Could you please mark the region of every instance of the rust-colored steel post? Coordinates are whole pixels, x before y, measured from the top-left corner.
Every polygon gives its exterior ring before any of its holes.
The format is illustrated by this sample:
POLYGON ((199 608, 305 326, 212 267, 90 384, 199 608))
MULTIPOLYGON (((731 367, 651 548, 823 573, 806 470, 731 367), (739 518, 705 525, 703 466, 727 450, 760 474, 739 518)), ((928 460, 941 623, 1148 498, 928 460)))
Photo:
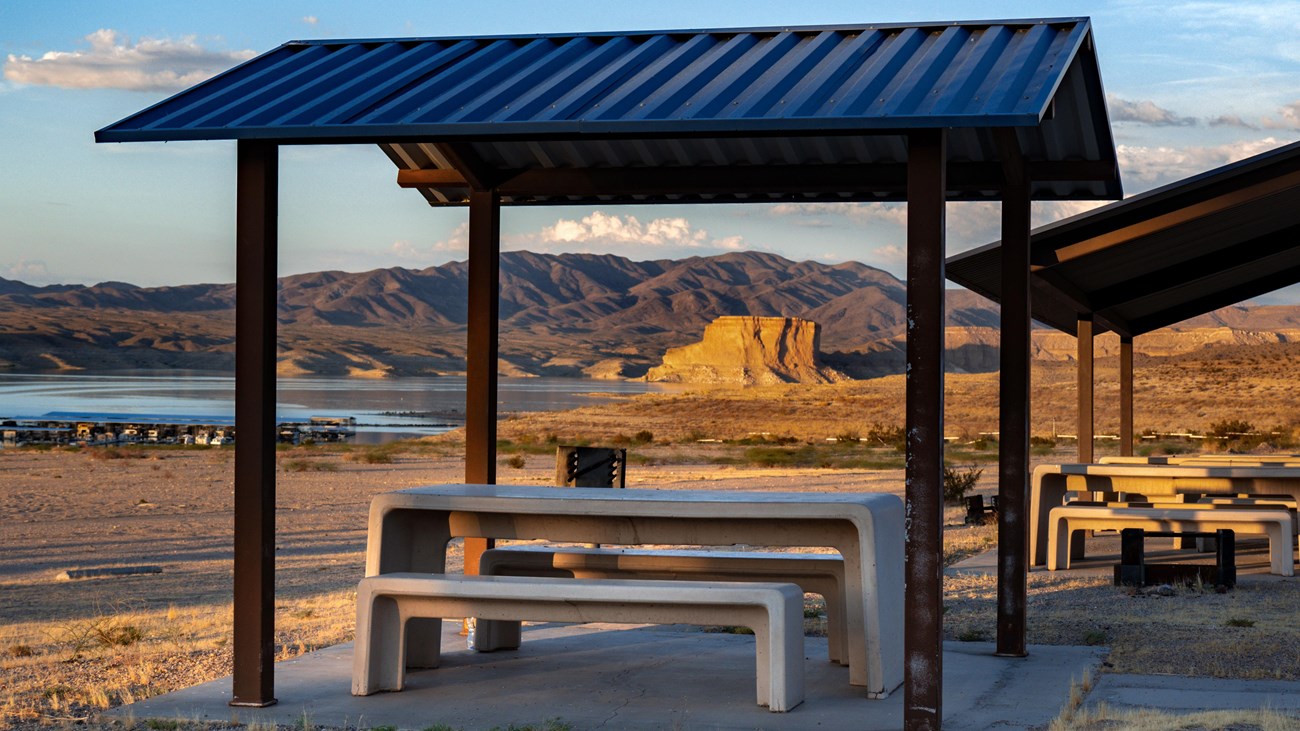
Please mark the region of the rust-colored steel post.
MULTIPOLYGON (((471 191, 469 211, 468 320, 466 398, 466 461, 465 482, 471 484, 496 484, 496 442, 498 383, 497 379, 500 251, 500 197, 496 191, 471 191)), ((464 572, 477 575, 480 555, 489 547, 488 539, 466 538, 464 572)))
POLYGON ((942 496, 945 291, 944 269, 945 247, 945 134, 943 130, 922 130, 908 134, 907 227, 907 255, 906 432, 905 545, 904 727, 910 731, 939 729, 942 717, 942 550, 943 504, 942 496))
POLYGON ((1134 400, 1133 341, 1132 336, 1120 336, 1119 376, 1120 398, 1120 455, 1125 456, 1132 456, 1134 448, 1134 400))
POLYGON ((1080 463, 1092 463, 1094 455, 1094 419, 1093 415, 1094 401, 1094 323, 1091 315, 1081 315, 1077 322, 1077 437, 1077 458, 1080 463))
POLYGON ((1002 203, 1002 227, 1001 262, 1002 292, 1000 334, 1000 398, 998 510, 998 591, 996 655, 1022 658, 1026 653, 1026 617, 1028 562, 1028 537, 1027 516, 1029 481, 1031 327, 1030 246, 1030 193, 1027 179, 1022 175, 1007 186, 1002 203))
POLYGON ((233 695, 230 705, 261 707, 275 704, 273 676, 274 649, 275 487, 276 319, 277 286, 278 147, 272 142, 239 140, 237 149, 236 296, 236 376, 235 423, 238 442, 235 454, 234 531, 233 695))

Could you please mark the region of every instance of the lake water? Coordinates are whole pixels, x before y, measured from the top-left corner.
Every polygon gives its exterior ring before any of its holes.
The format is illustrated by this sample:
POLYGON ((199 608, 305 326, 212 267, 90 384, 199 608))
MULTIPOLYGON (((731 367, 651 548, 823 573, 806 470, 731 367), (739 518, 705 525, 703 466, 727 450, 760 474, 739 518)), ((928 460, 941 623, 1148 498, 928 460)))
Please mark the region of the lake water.
MULTIPOLYGON (((197 420, 211 424, 234 423, 234 378, 229 376, 190 372, 167 371, 99 375, 77 374, 0 374, 0 418, 75 420, 107 420, 119 417, 164 423, 171 419, 197 420)), ((278 421, 304 421, 311 416, 353 416, 358 420, 357 442, 366 443, 437 433, 459 426, 465 398, 465 377, 435 377, 376 380, 333 377, 299 377, 278 379, 276 411, 278 421)), ((500 378, 498 412, 565 410, 641 393, 675 390, 680 386, 634 382, 552 378, 500 378)))

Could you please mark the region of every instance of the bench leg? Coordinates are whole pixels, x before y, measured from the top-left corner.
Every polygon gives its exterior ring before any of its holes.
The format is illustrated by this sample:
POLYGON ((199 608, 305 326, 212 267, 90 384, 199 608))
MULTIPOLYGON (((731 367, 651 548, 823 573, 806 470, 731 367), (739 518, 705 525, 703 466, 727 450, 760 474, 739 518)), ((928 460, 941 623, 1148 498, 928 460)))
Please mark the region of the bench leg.
POLYGON ((440 667, 440 651, 442 628, 442 619, 417 617, 408 619, 404 624, 403 632, 405 639, 405 667, 413 669, 427 669, 440 667))
POLYGON ((803 702, 804 695, 802 601, 793 600, 774 610, 771 617, 763 609, 755 609, 747 623, 755 633, 756 673, 756 702, 774 712, 788 712, 803 702), (788 631, 774 632, 772 627, 779 627, 788 631))
POLYGON ((362 696, 382 691, 401 691, 404 681, 404 659, 402 649, 404 635, 400 613, 397 603, 389 596, 358 597, 356 638, 354 646, 352 694, 362 696))
POLYGON ((833 597, 830 591, 823 595, 826 607, 828 645, 830 657, 830 661, 845 666, 849 666, 849 636, 847 630, 847 612, 844 588, 841 584, 835 588, 833 597))
POLYGON ((475 650, 479 652, 491 652, 501 650, 517 650, 521 644, 521 622, 504 620, 487 620, 479 619, 476 624, 475 650))
POLYGON ((1070 565, 1070 542, 1072 535, 1068 519, 1061 518, 1051 521, 1049 528, 1047 546, 1047 567, 1049 571, 1055 571, 1059 569, 1068 569, 1070 565))
POLYGON ((1268 535, 1270 550, 1270 573, 1286 577, 1294 576, 1294 556, 1292 546, 1292 538, 1289 525, 1269 524, 1268 535))

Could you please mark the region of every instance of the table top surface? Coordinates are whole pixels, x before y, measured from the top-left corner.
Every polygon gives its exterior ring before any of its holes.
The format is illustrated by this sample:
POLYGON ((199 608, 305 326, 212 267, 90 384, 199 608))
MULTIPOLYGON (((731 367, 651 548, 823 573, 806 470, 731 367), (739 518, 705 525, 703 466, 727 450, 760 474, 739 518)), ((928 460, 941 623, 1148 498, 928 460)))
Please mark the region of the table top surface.
POLYGON ((379 494, 374 499, 374 506, 382 510, 403 509, 481 510, 492 512, 575 514, 601 514, 772 518, 779 517, 821 519, 835 518, 856 519, 865 514, 902 518, 902 501, 897 495, 878 493, 768 492, 602 488, 581 488, 517 485, 486 485, 446 484, 412 488, 379 494))
POLYGON ((1268 465, 1135 464, 1047 464, 1038 466, 1034 471, 1035 476, 1044 474, 1085 475, 1125 477, 1155 477, 1178 478, 1213 477, 1222 478, 1259 478, 1300 479, 1300 466, 1268 465))

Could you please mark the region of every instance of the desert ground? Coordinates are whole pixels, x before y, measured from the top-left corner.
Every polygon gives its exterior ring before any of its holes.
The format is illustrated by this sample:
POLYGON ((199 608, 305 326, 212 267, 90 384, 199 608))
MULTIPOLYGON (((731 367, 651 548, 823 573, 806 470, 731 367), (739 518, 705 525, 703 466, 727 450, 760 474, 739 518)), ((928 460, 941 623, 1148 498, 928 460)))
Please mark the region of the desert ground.
MULTIPOLYGON (((0 449, 0 670, 0 716, 14 728, 94 725, 97 711, 229 674, 233 451, 227 448, 0 449), (161 573, 64 580, 56 575, 71 568, 157 566, 161 573)), ((818 422, 840 441, 818 436, 795 442, 776 433, 733 435, 717 427, 683 427, 680 396, 639 399, 568 413, 509 418, 501 423, 499 482, 546 485, 554 480, 554 442, 569 429, 630 447, 629 485, 676 489, 903 491, 902 454, 884 442, 890 430, 871 423, 818 422), (619 423, 650 426, 628 435, 613 426, 619 423), (676 421, 643 417, 676 410, 676 421)), ((1164 593, 1113 588, 1108 578, 1032 573, 1028 636, 1031 643, 1109 646, 1106 671, 1173 673, 1245 678, 1300 678, 1300 629, 1294 624, 1300 581, 1249 581, 1224 594, 1205 587, 1179 587, 1164 593)), ((362 575, 367 505, 374 494, 388 490, 463 479, 463 447, 454 435, 381 447, 326 445, 289 448, 279 452, 277 480, 277 652, 283 658, 352 639, 352 588, 362 575)), ((945 581, 945 634, 952 641, 992 639, 996 590, 993 577, 953 575, 945 581)), ((992 526, 964 526, 960 507, 946 510, 945 559, 947 565, 994 546, 992 526)), ((949 458, 963 470, 983 470, 976 491, 994 492, 996 444, 977 439, 951 447, 949 458)), ((1071 461, 1072 445, 1038 445, 1035 460, 1071 461)), ((1061 728, 1110 728, 1105 718, 1089 724, 1061 728)), ((749 396, 734 402, 710 407, 722 413, 749 396)), ((808 631, 820 631, 815 617, 808 631)))

